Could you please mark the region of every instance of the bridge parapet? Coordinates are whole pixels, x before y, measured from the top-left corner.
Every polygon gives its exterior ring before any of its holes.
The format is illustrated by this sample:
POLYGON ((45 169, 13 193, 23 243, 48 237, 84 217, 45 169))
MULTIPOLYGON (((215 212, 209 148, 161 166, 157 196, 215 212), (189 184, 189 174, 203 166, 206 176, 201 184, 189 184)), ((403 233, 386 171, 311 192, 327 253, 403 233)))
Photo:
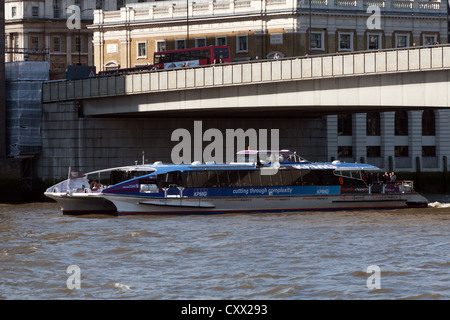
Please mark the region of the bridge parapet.
POLYGON ((44 103, 72 100, 92 99, 106 97, 195 89, 204 89, 221 86, 236 86, 287 81, 296 81, 337 77, 359 76, 390 73, 422 71, 444 69, 450 69, 450 45, 440 45, 425 47, 413 47, 405 49, 396 49, 377 51, 369 51, 306 57, 298 57, 275 60, 254 61, 243 63, 237 63, 164 71, 154 71, 136 74, 92 78, 80 80, 58 81, 47 82, 43 84, 43 94, 42 98, 44 103))

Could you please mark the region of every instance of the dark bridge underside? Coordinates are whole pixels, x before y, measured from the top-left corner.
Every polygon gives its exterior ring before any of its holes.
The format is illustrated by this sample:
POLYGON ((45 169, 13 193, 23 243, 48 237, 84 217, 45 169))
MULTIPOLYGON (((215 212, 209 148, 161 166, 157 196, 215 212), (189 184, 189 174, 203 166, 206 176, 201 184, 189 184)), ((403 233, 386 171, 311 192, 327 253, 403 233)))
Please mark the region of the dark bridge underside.
POLYGON ((215 108, 214 110, 194 109, 170 111, 157 111, 135 112, 116 114, 107 114, 93 116, 100 118, 106 118, 125 117, 132 118, 136 117, 157 118, 208 118, 212 117, 219 118, 247 118, 251 119, 284 118, 297 118, 301 119, 308 118, 317 118, 322 116, 339 114, 354 113, 381 112, 404 110, 413 110, 424 109, 419 107, 405 107, 393 106, 380 108, 379 106, 359 108, 350 108, 343 110, 343 107, 328 106, 312 107, 308 110, 303 106, 296 109, 289 107, 275 107, 233 108, 232 107, 220 109, 215 108))

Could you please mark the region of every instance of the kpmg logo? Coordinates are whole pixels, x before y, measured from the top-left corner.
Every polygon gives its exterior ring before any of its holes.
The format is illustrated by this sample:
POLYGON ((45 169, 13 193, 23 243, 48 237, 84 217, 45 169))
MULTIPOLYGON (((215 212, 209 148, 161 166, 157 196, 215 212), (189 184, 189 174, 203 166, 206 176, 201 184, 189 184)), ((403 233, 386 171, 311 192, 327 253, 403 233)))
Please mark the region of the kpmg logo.
MULTIPOLYGON (((225 138, 219 129, 211 128, 203 132, 203 126, 202 121, 194 121, 193 137, 187 129, 180 128, 173 131, 171 137, 171 141, 179 141, 179 143, 173 147, 171 154, 171 159, 174 164, 191 163, 194 161, 205 162, 212 162, 220 164, 234 162, 236 151, 246 150, 248 146, 252 150, 268 150, 268 129, 247 129, 245 132, 242 128, 236 129, 226 129, 225 138), (207 146, 203 148, 203 142, 210 142, 207 146)), ((276 151, 270 154, 270 167, 265 167, 261 169, 261 174, 266 175, 274 174, 278 171, 279 165, 279 155, 276 151)), ((270 129, 270 144, 271 150, 279 151, 279 129, 270 129)), ((244 162, 252 161, 249 156, 244 162)))

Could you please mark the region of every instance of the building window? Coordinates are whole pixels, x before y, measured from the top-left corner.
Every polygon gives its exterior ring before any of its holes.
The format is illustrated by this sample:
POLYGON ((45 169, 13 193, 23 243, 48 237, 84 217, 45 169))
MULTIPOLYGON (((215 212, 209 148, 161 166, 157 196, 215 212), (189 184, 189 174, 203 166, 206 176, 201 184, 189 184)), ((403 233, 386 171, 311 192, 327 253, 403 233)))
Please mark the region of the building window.
POLYGON ((17 7, 13 6, 11 9, 11 15, 12 17, 16 17, 17 13, 17 7))
POLYGON ((227 40, 226 36, 219 36, 221 37, 216 37, 215 42, 216 45, 219 46, 226 46, 227 44, 227 40))
POLYGON ((206 38, 196 38, 195 41, 195 47, 197 48, 202 47, 206 47, 206 38))
POLYGON ((408 146, 395 146, 394 153, 395 151, 395 157, 408 157, 409 153, 408 146))
POLYGON ((345 114, 341 115, 338 115, 338 135, 341 136, 351 136, 352 134, 352 115, 350 114, 345 114))
POLYGON ((395 114, 395 135, 398 136, 407 136, 408 134, 408 115, 406 111, 397 111, 395 114))
POLYGON ((370 50, 377 50, 382 48, 381 43, 381 34, 375 34, 369 33, 367 36, 367 49, 370 50))
POLYGON ((379 146, 367 146, 366 149, 367 157, 380 157, 381 155, 381 147, 379 146))
POLYGON ((339 158, 346 157, 352 157, 353 155, 352 151, 352 147, 350 146, 338 146, 338 156, 339 158))
POLYGON ((157 52, 166 51, 166 40, 157 40, 156 43, 156 50, 157 52))
POLYGON ((121 10, 119 9, 125 6, 125 0, 117 0, 116 6, 116 10, 121 10))
POLYGON ((310 44, 311 50, 325 50, 324 43, 324 32, 311 32, 311 37, 310 44))
POLYGON ((56 52, 61 52, 61 37, 57 36, 56 35, 53 39, 53 51, 56 52))
POLYGON ((434 111, 432 110, 425 110, 422 115, 422 135, 425 136, 435 136, 435 118, 434 111))
POLYGON ((175 49, 177 50, 181 49, 185 49, 186 47, 186 40, 184 39, 178 39, 176 40, 175 41, 175 49))
POLYGON ((110 61, 106 63, 105 64, 104 66, 106 70, 115 70, 120 68, 120 65, 116 62, 118 61, 110 61))
POLYGON ((60 4, 60 1, 58 0, 54 0, 53 3, 53 17, 56 18, 60 18, 61 13, 60 6, 61 8, 60 4))
POLYGON ((39 15, 39 7, 37 6, 32 6, 32 16, 34 17, 38 17, 39 15))
POLYGON ((31 49, 37 50, 39 47, 39 37, 37 36, 31 36, 31 49))
POLYGON ((236 51, 237 53, 244 52, 248 52, 248 35, 237 35, 236 38, 236 46, 237 50, 236 51))
POLYGON ((137 42, 137 58, 146 58, 147 56, 147 50, 146 46, 147 46, 146 42, 137 42))
POLYGON ((74 3, 77 7, 78 6, 81 10, 82 6, 82 1, 80 0, 75 0, 74 3))
POLYGON ((425 35, 427 34, 423 35, 423 45, 433 45, 437 43, 437 35, 425 35))
POLYGON ((338 46, 339 44, 338 51, 353 51, 353 33, 349 33, 339 32, 338 35, 339 39, 338 46))
POLYGON ((104 7, 104 0, 96 0, 96 9, 103 9, 104 7))
POLYGON ((81 52, 82 50, 82 44, 81 37, 75 37, 75 51, 77 52, 81 52))
POLYGON ((371 112, 373 113, 367 113, 366 118, 366 135, 369 136, 379 136, 380 134, 380 113, 376 112, 371 112))
POLYGON ((395 36, 395 47, 398 48, 404 48, 409 46, 409 42, 410 42, 408 34, 399 34, 395 36))
POLYGON ((436 147, 434 146, 423 146, 422 149, 422 156, 425 157, 432 157, 436 156, 436 147))

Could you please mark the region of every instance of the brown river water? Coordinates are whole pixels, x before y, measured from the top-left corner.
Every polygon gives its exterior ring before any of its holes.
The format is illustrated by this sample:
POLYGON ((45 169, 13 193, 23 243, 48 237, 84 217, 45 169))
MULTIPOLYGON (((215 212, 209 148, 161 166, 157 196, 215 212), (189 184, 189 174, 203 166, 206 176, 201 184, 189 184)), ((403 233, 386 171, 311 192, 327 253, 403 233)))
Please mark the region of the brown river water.
POLYGON ((158 299, 162 300, 195 299, 274 299, 278 300, 329 299, 450 299, 450 205, 446 198, 431 204, 429 208, 380 211, 358 211, 207 215, 179 216, 65 216, 60 213, 58 204, 51 202, 14 205, 0 204, 0 299, 12 300, 25 299, 158 299))

